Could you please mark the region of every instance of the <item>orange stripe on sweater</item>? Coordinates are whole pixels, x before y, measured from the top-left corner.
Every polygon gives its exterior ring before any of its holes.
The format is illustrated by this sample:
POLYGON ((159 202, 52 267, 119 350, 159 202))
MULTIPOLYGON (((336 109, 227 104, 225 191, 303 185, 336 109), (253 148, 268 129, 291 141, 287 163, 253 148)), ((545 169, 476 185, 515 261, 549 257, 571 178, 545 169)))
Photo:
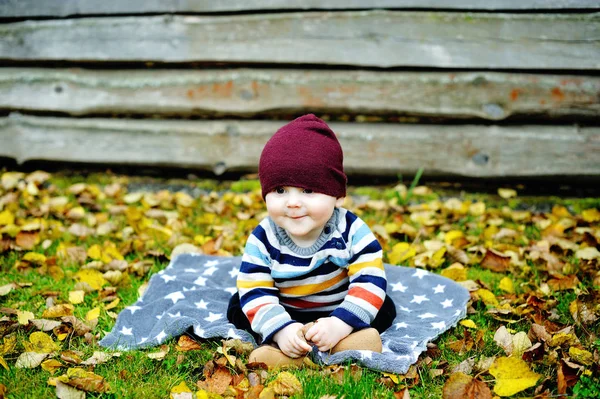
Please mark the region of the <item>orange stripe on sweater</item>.
POLYGON ((251 324, 258 310, 264 306, 271 304, 269 303, 266 303, 259 305, 249 310, 246 315, 250 322, 251 324))
POLYGON ((375 307, 375 308, 380 309, 383 303, 383 299, 371 292, 361 287, 353 287, 349 290, 348 294, 357 298, 363 299, 375 307))

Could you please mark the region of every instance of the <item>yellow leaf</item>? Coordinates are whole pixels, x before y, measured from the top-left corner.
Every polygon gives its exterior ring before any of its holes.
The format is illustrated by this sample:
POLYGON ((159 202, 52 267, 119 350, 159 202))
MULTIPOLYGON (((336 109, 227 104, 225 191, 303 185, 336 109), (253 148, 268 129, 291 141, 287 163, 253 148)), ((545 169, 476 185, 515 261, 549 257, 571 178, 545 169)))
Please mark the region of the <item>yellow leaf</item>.
POLYGON ((79 271, 75 275, 75 277, 78 281, 87 283, 93 290, 97 290, 101 289, 103 285, 107 284, 107 282, 100 271, 92 269, 84 269, 79 271))
POLYGON ((399 264, 404 261, 413 257, 416 255, 416 251, 409 243, 401 242, 394 245, 391 252, 388 255, 388 259, 390 263, 395 264, 399 264))
POLYGON ((69 302, 75 305, 78 304, 83 303, 84 299, 85 291, 81 290, 78 290, 74 291, 70 291, 69 294, 69 302))
POLYGON ((35 318, 34 314, 32 312, 26 311, 17 311, 17 315, 18 323, 22 325, 28 325, 30 320, 35 318))
POLYGON ((503 277, 500 282, 499 285, 499 289, 500 289, 505 292, 510 293, 515 293, 514 288, 513 281, 508 277, 503 277))
POLYGON ((0 347, 0 354, 2 355, 12 353, 16 347, 17 339, 16 335, 10 335, 12 336, 4 337, 3 342, 3 343, 0 347))
POLYGON ((2 356, 0 356, 0 365, 8 371, 10 370, 8 365, 2 356))
POLYGON ((200 390, 196 392, 196 395, 197 399, 210 399, 207 391, 203 390, 200 390))
POLYGON ((46 262, 46 256, 40 253, 32 252, 28 252, 23 256, 23 260, 34 264, 40 265, 44 265, 46 262))
POLYGON ((87 256, 92 259, 95 260, 100 260, 102 255, 101 247, 97 244, 93 244, 87 251, 87 256))
POLYGON ((399 380, 398 375, 394 374, 390 374, 390 373, 383 372, 382 374, 387 377, 391 379, 395 384, 399 384, 400 381, 399 380))
POLYGON ((26 347, 26 351, 30 352, 43 353, 51 353, 58 349, 58 347, 49 335, 43 332, 33 332, 29 337, 29 342, 24 342, 24 346, 26 347))
POLYGON ((469 208, 469 213, 475 216, 480 216, 484 214, 486 209, 485 203, 481 202, 477 202, 475 203, 470 205, 469 208))
POLYGON ((291 396, 302 393, 302 386, 299 380, 293 374, 284 371, 279 373, 275 379, 268 384, 268 387, 272 388, 275 394, 281 396, 291 396))
POLYGON ((517 192, 514 190, 512 189, 500 188, 497 191, 499 196, 502 198, 507 199, 518 196, 517 195, 517 192))
POLYGON ((112 242, 111 245, 109 245, 105 246, 102 252, 102 256, 101 260, 105 263, 109 263, 113 260, 123 260, 124 258, 114 245, 112 242))
POLYGON ((58 334, 57 335, 57 339, 60 341, 64 341, 69 335, 69 333, 60 333, 58 334))
POLYGON ((117 298, 115 299, 107 305, 105 306, 105 310, 109 310, 114 308, 119 304, 120 300, 120 298, 117 298))
POLYGON ((459 230, 451 230, 446 233, 444 237, 444 241, 446 244, 450 244, 455 240, 464 236, 463 232, 459 230))
POLYGON ((9 210, 5 210, 5 211, 0 212, 0 226, 10 225, 14 224, 14 220, 15 220, 14 216, 9 210))
POLYGON ((60 362, 54 359, 50 359, 42 362, 41 365, 42 369, 51 373, 52 374, 54 374, 57 369, 63 366, 60 362))
POLYGON ((100 311, 101 311, 100 307, 96 307, 87 312, 86 316, 86 320, 89 321, 96 319, 98 319, 100 315, 100 311))
POLYGON ((447 278, 449 278, 455 281, 465 281, 467 278, 467 270, 462 264, 458 263, 454 263, 447 268, 441 271, 441 275, 447 278))
POLYGON ((575 256, 576 258, 580 259, 589 260, 596 259, 600 259, 600 252, 594 247, 587 247, 576 251, 575 256))
POLYGON ((578 347, 571 346, 569 349, 569 355, 572 359, 573 360, 578 363, 589 366, 593 363, 593 354, 590 352, 586 350, 577 348, 578 347))
POLYGON ((436 268, 440 266, 444 259, 444 256, 446 252, 446 249, 447 248, 443 247, 434 252, 429 263, 429 266, 432 267, 436 268))
POLYGON ((476 329, 478 328, 476 324, 476 323, 471 320, 467 319, 468 320, 463 320, 459 323, 462 325, 469 328, 476 329))
POLYGON ((486 289, 477 289, 476 293, 486 305, 488 305, 497 306, 499 303, 497 299, 494 294, 490 291, 486 289))
POLYGON ((51 307, 45 310, 42 315, 42 318, 54 318, 73 315, 73 311, 74 309, 73 305, 69 304, 60 304, 51 307))
MULTIPOLYGON (((600 221, 600 213, 597 208, 593 208, 589 209, 583 210, 581 214, 585 222, 592 223, 600 221)), ((2 224, 1 222, 0 220, 0 224, 2 224)))
POLYGON ((192 392, 185 382, 186 381, 182 381, 182 382, 171 389, 170 394, 170 398, 172 399, 175 397, 174 394, 189 392, 192 392))
POLYGON ((530 370, 528 364, 520 358, 514 357, 501 357, 496 359, 488 371, 496 378, 496 383, 493 391, 500 396, 511 396, 528 388, 535 386, 540 377, 542 376, 530 370))

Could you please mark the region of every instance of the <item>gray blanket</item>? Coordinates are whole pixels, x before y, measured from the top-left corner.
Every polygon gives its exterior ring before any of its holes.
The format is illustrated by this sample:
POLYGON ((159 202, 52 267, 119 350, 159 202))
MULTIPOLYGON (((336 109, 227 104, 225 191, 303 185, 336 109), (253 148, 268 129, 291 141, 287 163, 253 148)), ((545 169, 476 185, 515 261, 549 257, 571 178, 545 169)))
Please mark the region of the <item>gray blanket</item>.
MULTIPOLYGON (((183 254, 174 258, 166 269, 153 276, 143 297, 120 313, 113 330, 99 342, 103 347, 125 350, 156 346, 171 338, 179 336, 189 329, 197 336, 203 338, 237 338, 257 344, 248 332, 236 328, 228 322, 226 314, 229 298, 236 292, 235 283, 241 261, 241 257, 217 257, 202 255, 183 254)), ((451 280, 424 270, 385 264, 388 283, 387 292, 396 304, 397 316, 390 328, 382 334, 383 353, 356 350, 340 352, 332 355, 314 350, 312 354, 314 362, 324 364, 337 364, 352 360, 365 367, 381 371, 404 374, 426 348, 426 344, 453 326, 465 316, 469 294, 464 288, 451 280)))

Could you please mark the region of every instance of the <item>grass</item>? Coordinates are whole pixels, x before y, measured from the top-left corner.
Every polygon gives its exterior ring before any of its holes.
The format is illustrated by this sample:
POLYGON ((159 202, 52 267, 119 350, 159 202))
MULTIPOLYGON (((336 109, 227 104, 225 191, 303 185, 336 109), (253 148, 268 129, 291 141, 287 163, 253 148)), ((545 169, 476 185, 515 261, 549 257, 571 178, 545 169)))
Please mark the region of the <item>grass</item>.
MULTIPOLYGON (((256 180, 243 180, 227 185, 210 182, 199 182, 193 187, 215 192, 203 198, 191 209, 172 203, 166 204, 163 209, 180 212, 179 227, 162 221, 161 226, 171 228, 174 233, 169 237, 148 233, 139 228, 145 220, 144 212, 151 208, 142 202, 128 208, 126 214, 109 217, 120 228, 109 236, 76 237, 60 227, 55 228, 50 246, 44 249, 41 243, 31 250, 46 255, 51 261, 44 267, 17 268, 25 252, 11 250, 0 253, 0 285, 17 282, 26 286, 0 298, 0 307, 32 312, 39 319, 51 297, 57 303, 68 303, 70 291, 75 290, 73 277, 81 267, 57 257, 58 244, 89 246, 113 241, 121 249, 127 247, 125 258, 129 264, 142 260, 151 261, 149 272, 139 275, 131 272, 119 285, 115 293, 120 301, 113 309, 107 309, 106 292, 98 291, 87 293, 82 303, 75 306, 74 315, 83 320, 92 308, 102 307, 97 327, 92 331, 101 337, 113 327, 116 314, 137 300, 139 288, 169 263, 167 257, 160 255, 170 253, 178 236, 186 236, 190 242, 202 245, 220 235, 224 238, 221 249, 225 254, 240 255, 245 237, 256 224, 256 218, 263 210, 256 180), (123 239, 124 226, 135 226, 134 239, 123 239), (61 267, 62 275, 51 274, 51 264, 61 267)), ((518 315, 492 315, 482 302, 473 302, 466 317, 477 325, 477 329, 471 329, 459 324, 440 336, 435 342, 437 349, 422 355, 414 368, 417 378, 404 378, 389 388, 381 384, 384 374, 366 369, 360 369, 360 378, 356 378, 356 368, 344 364, 340 381, 331 376, 323 379, 321 370, 303 369, 292 371, 303 384, 304 393, 295 397, 320 398, 326 395, 346 397, 394 398, 394 392, 408 386, 413 399, 440 398, 445 381, 453 368, 470 357, 477 361, 490 356, 501 356, 505 353, 494 341, 494 333, 499 326, 505 325, 515 331, 528 331, 532 322, 518 315), (468 350, 457 353, 452 344, 470 334, 473 339, 478 331, 483 331, 482 341, 468 350), (444 369, 444 376, 432 376, 432 370, 444 369)), ((111 388, 110 393, 88 393, 88 398, 166 398, 173 387, 183 381, 194 390, 196 382, 202 378, 204 365, 215 356, 221 340, 203 340, 199 351, 178 352, 175 339, 165 344, 169 351, 162 360, 149 359, 148 354, 160 350, 156 348, 126 352, 106 363, 88 368, 106 379, 111 388)), ((17 328, 17 351, 3 356, 10 366, 9 370, 0 367, 0 383, 7 387, 7 398, 30 398, 55 397, 56 389, 47 382, 75 365, 57 357, 65 365, 53 374, 39 367, 32 369, 17 369, 14 364, 30 334, 37 330, 31 326, 17 328)), ((514 296, 522 299, 527 292, 540 286, 549 276, 531 260, 526 258, 526 265, 515 274, 495 273, 476 264, 467 266, 467 277, 489 288, 501 300, 506 293, 499 288, 500 281, 507 276, 513 280, 516 292, 514 296)), ((390 241, 384 243, 384 257, 399 240, 421 243, 434 238, 441 232, 459 229, 469 236, 482 236, 487 226, 482 217, 469 214, 449 215, 444 211, 439 214, 449 217, 427 226, 420 226, 418 240, 405 234, 390 233, 390 241)), ((402 197, 394 187, 362 187, 351 189, 352 194, 382 201, 396 200, 395 204, 407 208, 414 205, 441 202, 437 193, 415 190, 420 178, 420 172, 402 197)), ((361 217, 370 224, 411 223, 407 209, 401 212, 395 207, 371 208, 368 204, 359 206, 361 217)), ((543 299, 552 306, 558 322, 567 325, 574 323, 569 306, 581 296, 577 290, 565 290, 546 295, 543 299)), ((127 185, 128 178, 112 176, 57 176, 47 184, 59 193, 78 182, 102 186, 117 181, 127 185)), ((56 332, 48 332, 60 346, 61 353, 67 350, 79 352, 85 360, 95 351, 104 351, 98 344, 70 334, 58 342, 56 332)), ((527 247, 527 240, 541 240, 543 232, 534 223, 528 223, 520 231, 515 223, 509 225, 523 234, 509 245, 527 247)), ((82 202, 87 214, 109 214, 108 205, 124 204, 122 199, 98 198, 91 204, 82 202)), ((600 205, 597 199, 574 200, 553 198, 552 201, 578 211, 600 205)), ((551 380, 555 378, 556 365, 533 364, 533 368, 551 380)), ((486 203, 488 211, 501 218, 502 201, 496 198, 486 203)), ((582 378, 577 392, 592 392, 596 387, 590 379, 582 378)), ((31 217, 24 215, 26 206, 12 204, 7 207, 24 221, 31 217)), ((584 273, 579 291, 586 292, 593 290, 589 276, 584 273)), ((565 258, 576 273, 581 273, 579 260, 572 256, 565 258)), ((0 318, 0 337, 5 335, 12 324, 0 318)), ((487 201, 487 197, 468 194, 468 201, 487 201)), ((59 224, 66 223, 64 215, 52 216, 48 218, 59 224)), ((168 182, 150 182, 153 187, 168 188, 168 182)), ((596 339, 589 343, 593 350, 600 350, 600 341, 596 339)), ((440 272, 452 262, 448 259, 434 272, 440 272)), ((525 396, 533 396, 534 387, 521 393, 525 396)), ((148 182, 131 179, 142 188, 148 182)), ((518 209, 518 202, 512 200, 507 204, 518 209)), ((599 335, 598 327, 591 326, 592 334, 599 335)), ((78 198, 71 194, 65 194, 74 203, 78 198)), ((29 207, 37 207, 40 203, 30 202, 29 207)), ((177 182, 177 188, 185 183, 177 182)))

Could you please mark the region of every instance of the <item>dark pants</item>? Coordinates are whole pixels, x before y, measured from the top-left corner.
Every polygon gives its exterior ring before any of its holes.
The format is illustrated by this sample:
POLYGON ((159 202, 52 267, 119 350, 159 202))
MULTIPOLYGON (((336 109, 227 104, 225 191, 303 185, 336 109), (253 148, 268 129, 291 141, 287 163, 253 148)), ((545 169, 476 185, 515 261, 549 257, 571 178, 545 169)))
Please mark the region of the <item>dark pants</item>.
MULTIPOLYGON (((260 336, 251 329, 251 324, 242 310, 240 304, 239 293, 235 293, 231 298, 228 307, 227 314, 228 320, 238 328, 245 330, 252 334, 256 341, 260 344, 260 336)), ((371 324, 371 327, 375 328, 381 333, 388 329, 392 324, 396 316, 396 308, 391 298, 387 295, 385 300, 376 317, 371 324)), ((327 311, 300 312, 292 310, 287 310, 293 320, 306 324, 314 321, 320 318, 329 317, 331 312, 327 311)))

